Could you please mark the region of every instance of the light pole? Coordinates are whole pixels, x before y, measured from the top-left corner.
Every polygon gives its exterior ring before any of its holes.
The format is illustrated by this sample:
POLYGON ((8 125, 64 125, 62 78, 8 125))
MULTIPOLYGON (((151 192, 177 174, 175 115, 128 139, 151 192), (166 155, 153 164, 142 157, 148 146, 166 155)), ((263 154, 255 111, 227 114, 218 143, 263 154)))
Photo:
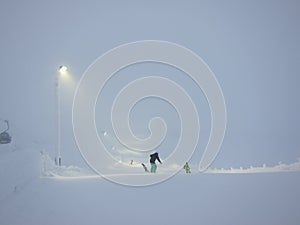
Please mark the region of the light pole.
POLYGON ((63 75, 67 73, 67 67, 63 65, 61 65, 60 67, 59 65, 58 72, 56 78, 56 92, 57 116, 57 149, 55 161, 56 165, 61 166, 61 161, 62 163, 61 156, 61 130, 60 111, 60 76, 63 75))

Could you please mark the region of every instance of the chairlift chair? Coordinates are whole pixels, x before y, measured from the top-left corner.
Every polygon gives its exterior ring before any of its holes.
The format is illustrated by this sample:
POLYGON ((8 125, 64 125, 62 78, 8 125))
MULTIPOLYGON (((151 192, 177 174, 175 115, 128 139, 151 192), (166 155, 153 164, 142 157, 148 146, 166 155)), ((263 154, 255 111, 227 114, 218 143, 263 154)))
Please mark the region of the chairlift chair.
POLYGON ((9 129, 9 124, 7 120, 3 121, 7 124, 7 129, 0 133, 0 144, 7 144, 11 142, 11 136, 7 132, 9 129))

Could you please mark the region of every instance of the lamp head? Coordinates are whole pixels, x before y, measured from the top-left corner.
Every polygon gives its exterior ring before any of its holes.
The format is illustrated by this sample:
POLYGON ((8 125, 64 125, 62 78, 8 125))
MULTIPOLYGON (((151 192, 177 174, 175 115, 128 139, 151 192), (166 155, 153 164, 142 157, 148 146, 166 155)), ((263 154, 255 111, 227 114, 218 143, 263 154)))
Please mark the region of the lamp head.
POLYGON ((63 65, 59 66, 58 70, 60 74, 65 74, 67 71, 67 67, 63 65))

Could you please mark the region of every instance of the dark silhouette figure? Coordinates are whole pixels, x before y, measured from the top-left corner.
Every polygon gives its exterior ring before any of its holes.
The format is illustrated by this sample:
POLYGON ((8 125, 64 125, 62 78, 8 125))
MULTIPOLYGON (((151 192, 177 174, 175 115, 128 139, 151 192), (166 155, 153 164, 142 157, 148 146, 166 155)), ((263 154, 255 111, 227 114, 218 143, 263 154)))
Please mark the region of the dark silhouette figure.
POLYGON ((150 172, 153 173, 155 173, 157 168, 157 166, 155 162, 157 159, 161 165, 162 163, 159 157, 157 152, 155 153, 150 155, 150 160, 151 168, 150 172))

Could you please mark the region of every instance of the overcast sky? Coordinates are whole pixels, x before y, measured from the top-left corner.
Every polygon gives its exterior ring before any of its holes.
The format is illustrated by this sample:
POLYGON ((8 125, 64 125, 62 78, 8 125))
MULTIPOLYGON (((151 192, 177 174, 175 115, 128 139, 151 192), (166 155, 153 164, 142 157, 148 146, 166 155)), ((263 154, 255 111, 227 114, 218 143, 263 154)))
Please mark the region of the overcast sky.
MULTIPOLYGON (((219 155, 213 165, 217 167, 260 165, 264 163, 275 164, 280 161, 293 163, 300 155, 300 100, 299 77, 300 41, 300 1, 73 1, 23 1, 7 0, 0 2, 0 56, 1 68, 0 93, 1 97, 0 118, 9 120, 11 125, 10 132, 16 145, 41 145, 54 156, 55 152, 56 131, 55 78, 58 66, 65 63, 68 67, 72 79, 62 81, 61 101, 62 109, 62 155, 65 163, 73 164, 83 163, 73 137, 72 122, 72 102, 76 87, 80 78, 89 65, 98 57, 116 46, 134 41, 154 39, 174 42, 190 49, 199 55, 208 65, 214 73, 222 88, 226 103, 228 116, 227 132, 219 155)), ((195 100, 198 110, 206 107, 200 116, 203 127, 203 142, 199 143, 199 149, 193 159, 195 163, 199 161, 209 134, 209 112, 201 91, 195 90, 189 80, 179 80, 180 84, 190 89, 190 94, 195 100)), ((150 110, 154 108, 158 109, 155 113, 170 111, 172 116, 166 118, 175 134, 169 134, 171 138, 176 136, 176 115, 171 108, 167 110, 152 99, 149 103, 143 102, 133 112, 133 118, 140 118, 144 114, 144 120, 153 113, 146 116, 142 109, 150 110)), ((107 87, 107 93, 103 95, 103 101, 107 103, 111 98, 111 91, 127 82, 130 75, 124 80, 120 72, 107 87)), ((99 105, 99 129, 109 129, 104 114, 108 110, 99 105)), ((142 68, 150 72, 149 65, 143 67, 133 68, 134 74, 127 70, 122 74, 131 74, 135 77, 142 68)), ((165 70, 157 66, 154 70, 156 74, 165 70)), ((167 77, 177 79, 175 73, 167 74, 167 77)), ((141 133, 140 127, 136 125, 136 131, 141 133)), ((141 124, 138 119, 135 124, 141 124)))

